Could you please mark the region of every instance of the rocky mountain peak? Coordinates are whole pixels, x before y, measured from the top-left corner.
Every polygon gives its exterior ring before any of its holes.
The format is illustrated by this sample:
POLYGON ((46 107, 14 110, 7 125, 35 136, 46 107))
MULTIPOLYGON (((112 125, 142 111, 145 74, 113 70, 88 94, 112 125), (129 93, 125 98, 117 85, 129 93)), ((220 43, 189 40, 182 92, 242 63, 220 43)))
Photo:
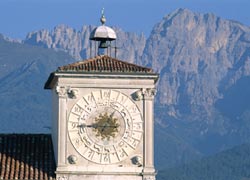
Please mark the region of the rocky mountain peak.
POLYGON ((206 14, 196 13, 186 9, 179 9, 164 17, 160 22, 155 25, 144 49, 144 55, 142 59, 142 64, 146 64, 161 73, 159 92, 158 97, 161 104, 171 106, 170 114, 192 113, 198 106, 209 111, 216 101, 223 97, 223 89, 232 85, 236 82, 239 77, 248 75, 249 53, 250 44, 249 42, 250 28, 239 23, 223 19, 210 13, 206 14))
MULTIPOLYGON (((50 48, 67 52, 72 56, 77 59, 84 59, 88 57, 93 56, 96 52, 95 48, 91 46, 89 38, 91 31, 96 27, 92 26, 82 26, 81 30, 78 31, 66 25, 62 24, 57 26, 51 31, 47 30, 41 30, 29 33, 26 38, 23 42, 26 44, 30 44, 47 48, 50 48)), ((118 47, 113 47, 116 45, 112 45, 113 57, 116 49, 116 54, 118 58, 124 59, 130 62, 134 62, 134 61, 142 56, 143 51, 146 41, 144 34, 138 35, 135 33, 125 32, 119 28, 113 27, 115 30, 117 35, 116 46, 118 47)))

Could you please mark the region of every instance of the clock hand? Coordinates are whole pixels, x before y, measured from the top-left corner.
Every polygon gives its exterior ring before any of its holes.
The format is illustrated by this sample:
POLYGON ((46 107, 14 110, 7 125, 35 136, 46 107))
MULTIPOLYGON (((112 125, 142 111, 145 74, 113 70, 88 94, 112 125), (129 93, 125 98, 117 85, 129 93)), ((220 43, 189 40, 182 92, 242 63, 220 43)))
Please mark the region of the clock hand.
POLYGON ((107 125, 103 126, 102 127, 101 132, 103 132, 105 130, 106 126, 107 125))
MULTIPOLYGON (((110 117, 108 117, 106 122, 109 124, 110 124, 110 121, 111 123, 115 112, 114 110, 109 116, 110 117)), ((109 125, 109 127, 110 127, 110 126, 109 125)))
POLYGON ((80 133, 83 133, 84 131, 84 127, 86 127, 86 125, 84 124, 79 124, 81 125, 77 125, 77 127, 80 127, 80 133))
POLYGON ((113 118, 115 111, 113 111, 110 116, 112 118, 113 118))
POLYGON ((90 127, 94 127, 95 129, 95 126, 93 125, 79 124, 81 125, 76 126, 81 128, 90 127))
POLYGON ((108 123, 112 118, 113 120, 113 117, 115 113, 115 111, 113 111, 110 115, 108 119, 108 123))
POLYGON ((103 124, 105 125, 99 127, 102 127, 101 131, 102 133, 105 129, 106 128, 111 126, 107 126, 109 125, 105 123, 103 124))
POLYGON ((77 127, 82 128, 86 127, 85 126, 85 124, 80 124, 78 125, 77 126, 77 127))

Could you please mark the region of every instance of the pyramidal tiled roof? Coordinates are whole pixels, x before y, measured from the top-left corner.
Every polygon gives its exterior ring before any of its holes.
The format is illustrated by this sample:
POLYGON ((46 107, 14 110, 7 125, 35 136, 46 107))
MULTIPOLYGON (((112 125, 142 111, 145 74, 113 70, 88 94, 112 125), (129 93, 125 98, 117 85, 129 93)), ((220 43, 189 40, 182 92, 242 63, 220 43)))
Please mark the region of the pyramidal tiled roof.
POLYGON ((81 61, 71 64, 64 66, 58 68, 57 72, 116 72, 135 73, 151 73, 153 72, 151 68, 148 68, 140 66, 130 63, 119 60, 106 55, 101 55, 93 58, 81 61))
POLYGON ((20 180, 25 179, 34 180, 32 179, 41 180, 55 180, 55 163, 53 150, 52 146, 51 135, 45 134, 0 134, 0 179, 16 179, 20 180))

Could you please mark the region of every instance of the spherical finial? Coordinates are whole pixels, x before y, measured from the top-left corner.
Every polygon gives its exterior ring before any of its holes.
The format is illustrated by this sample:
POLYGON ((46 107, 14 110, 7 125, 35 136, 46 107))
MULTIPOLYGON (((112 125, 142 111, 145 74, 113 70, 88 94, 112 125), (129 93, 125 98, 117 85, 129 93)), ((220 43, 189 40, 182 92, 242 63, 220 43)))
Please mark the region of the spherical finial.
POLYGON ((104 15, 104 7, 102 10, 102 15, 100 19, 100 20, 103 26, 105 24, 106 20, 105 16, 104 15))

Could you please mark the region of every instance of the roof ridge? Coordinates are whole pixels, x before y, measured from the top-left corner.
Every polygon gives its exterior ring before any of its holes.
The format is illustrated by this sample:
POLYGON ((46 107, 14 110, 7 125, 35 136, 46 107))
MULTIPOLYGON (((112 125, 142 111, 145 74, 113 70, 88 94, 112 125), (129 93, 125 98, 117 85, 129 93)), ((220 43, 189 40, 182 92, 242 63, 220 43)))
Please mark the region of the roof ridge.
POLYGON ((60 72, 109 72, 122 72, 131 73, 129 72, 138 73, 152 73, 153 71, 151 68, 145 67, 128 62, 120 60, 116 58, 111 57, 107 55, 98 55, 93 58, 85 59, 87 60, 80 61, 70 64, 64 66, 58 67, 57 71, 60 72))

